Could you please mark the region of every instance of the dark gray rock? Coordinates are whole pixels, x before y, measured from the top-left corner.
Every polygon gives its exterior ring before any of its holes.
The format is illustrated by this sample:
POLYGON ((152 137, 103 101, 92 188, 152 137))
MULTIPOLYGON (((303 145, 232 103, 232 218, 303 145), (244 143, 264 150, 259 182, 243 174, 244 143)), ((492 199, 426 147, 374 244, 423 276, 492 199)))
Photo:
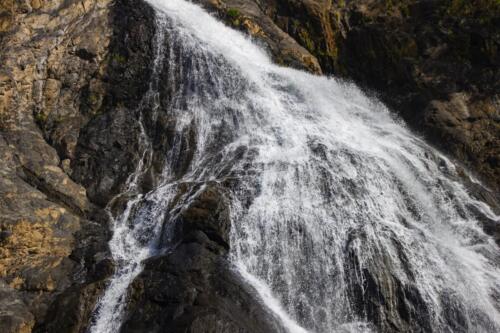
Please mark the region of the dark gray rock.
POLYGON ((180 213, 178 218, 171 222, 174 226, 174 235, 171 246, 167 248, 165 253, 147 260, 143 271, 129 288, 128 316, 122 327, 122 332, 215 332, 219 333, 228 332, 280 332, 284 331, 276 319, 267 312, 265 306, 256 298, 256 294, 232 268, 226 258, 228 247, 228 235, 230 227, 229 212, 222 190, 213 184, 207 184, 205 189, 180 213))

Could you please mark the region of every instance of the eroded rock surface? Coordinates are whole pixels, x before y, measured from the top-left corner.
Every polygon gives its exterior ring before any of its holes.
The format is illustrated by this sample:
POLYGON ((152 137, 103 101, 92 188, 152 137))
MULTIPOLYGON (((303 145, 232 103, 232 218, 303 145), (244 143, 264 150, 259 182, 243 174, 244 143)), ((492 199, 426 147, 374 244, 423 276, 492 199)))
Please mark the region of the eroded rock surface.
MULTIPOLYGON (((2 332, 84 332, 88 327, 97 300, 105 288, 107 279, 114 271, 107 244, 110 237, 108 213, 104 209, 111 199, 124 190, 125 182, 139 162, 141 153, 138 120, 142 113, 147 118, 149 112, 141 102, 148 88, 152 68, 155 27, 153 10, 143 2, 122 0, 117 2, 88 0, 83 2, 65 1, 9 2, 0 16, 2 31, 0 102, 1 129, 0 144, 1 161, 0 244, 0 312, 2 332)), ((173 266, 169 263, 146 266, 143 293, 136 293, 134 299, 143 297, 142 304, 151 309, 147 317, 164 316, 149 305, 149 293, 145 293, 152 284, 163 286, 170 281, 155 274, 167 266, 182 273, 175 281, 180 284, 179 297, 183 296, 193 285, 210 296, 224 289, 225 295, 218 304, 229 302, 224 313, 214 308, 208 315, 205 310, 210 302, 200 295, 197 306, 187 299, 180 307, 194 306, 194 313, 173 326, 203 329, 209 324, 215 331, 224 326, 227 330, 263 331, 266 316, 251 294, 232 273, 223 257, 228 249, 227 235, 229 222, 221 194, 215 189, 209 189, 198 200, 203 209, 196 205, 187 209, 178 222, 178 246, 173 256, 150 260, 192 260, 192 269, 173 266), (225 277, 214 290, 212 274, 225 277), (245 311, 253 311, 256 324, 248 320, 245 311), (231 306, 239 307, 242 301, 238 319, 231 306)), ((155 151, 148 178, 144 180, 143 191, 150 189, 163 162, 163 151, 171 139, 167 133, 173 120, 161 114, 155 124, 148 118, 148 134, 153 140, 155 151)), ((181 174, 189 161, 189 154, 176 162, 177 172, 181 174)), ((131 313, 130 321, 139 318, 131 313)))
POLYGON ((152 10, 144 4, 137 6, 128 1, 121 1, 113 5, 108 0, 62 1, 20 1, 2 2, 0 17, 1 36, 0 71, 0 192, 0 275, 2 286, 1 314, 0 332, 73 332, 84 331, 97 298, 102 291, 105 279, 114 271, 107 244, 110 236, 107 213, 103 209, 110 197, 120 189, 120 184, 130 171, 123 168, 134 163, 135 146, 119 140, 119 135, 131 135, 124 124, 134 129, 133 100, 139 97, 147 79, 150 55, 146 53, 153 33, 145 34, 134 20, 152 24, 152 10), (134 53, 139 53, 140 68, 132 69, 134 53), (108 123, 118 123, 119 131, 108 131, 108 123), (100 149, 90 158, 85 152, 100 149), (88 162, 92 159, 101 159, 100 163, 88 162), (105 150, 106 146, 118 148, 105 150))
POLYGON ((68 161, 74 157, 74 150, 80 129, 91 116, 92 108, 84 109, 81 104, 84 87, 92 85, 95 92, 101 89, 96 79, 102 71, 109 41, 109 1, 3 1, 0 16, 0 62, 2 66, 0 70, 0 182, 1 199, 0 204, 0 276, 2 288, 0 332, 29 332, 45 319, 51 305, 60 293, 86 280, 86 273, 94 270, 97 260, 93 256, 99 251, 106 252, 107 227, 106 220, 94 216, 98 210, 87 198, 86 189, 72 180, 68 161), (77 252, 89 252, 93 252, 86 262, 77 252), (95 236, 83 235, 91 224, 95 236))
MULTIPOLYGON (((154 16, 152 9, 142 1, 122 0, 95 0, 13 1, 0 2, 0 332, 84 332, 96 302, 114 268, 107 246, 110 235, 105 207, 113 197, 122 191, 127 178, 140 160, 138 116, 141 99, 147 90, 153 56, 154 16)), ((248 33, 265 46, 276 62, 320 74, 333 74, 352 80, 374 91, 412 126, 423 133, 435 144, 470 168, 492 187, 492 193, 480 193, 483 200, 495 205, 500 180, 499 157, 500 118, 499 9, 495 1, 484 0, 471 7, 467 2, 408 0, 398 2, 379 0, 345 1, 301 0, 198 0, 233 27, 248 33)), ((241 277, 234 274, 227 261, 229 220, 223 190, 213 184, 209 185, 175 220, 175 243, 166 252, 148 260, 144 271, 130 288, 129 311, 124 328, 126 332, 161 331, 167 328, 181 332, 274 332, 282 330, 273 318, 269 318, 241 277)), ((418 304, 420 296, 411 290, 404 290, 392 276, 377 276, 366 270, 369 302, 360 297, 360 310, 366 313, 386 330, 400 331, 417 326, 415 320, 425 321, 426 314, 408 306, 400 296, 411 297, 413 304, 418 304), (386 307, 378 305, 380 294, 392 303, 386 307)), ((146 119, 155 150, 148 177, 142 185, 145 192, 155 184, 155 176, 162 168, 162 152, 169 144, 171 126, 176 120, 160 114, 156 122, 146 119)), ((177 161, 175 172, 182 174, 188 164, 193 144, 186 132, 185 155, 177 161)), ((487 225, 488 232, 499 239, 498 225, 487 225)), ((353 296, 360 292, 353 287, 353 296)))
MULTIPOLYGON (((227 199, 224 198, 224 189, 215 184, 196 185, 189 190, 196 194, 194 198, 188 195, 189 202, 171 223, 175 224, 174 239, 167 242, 175 245, 166 247, 166 253, 147 260, 144 270, 129 288, 129 314, 123 325, 123 332, 162 332, 166 331, 177 332, 279 332, 283 331, 278 322, 267 313, 264 306, 257 300, 255 291, 247 286, 242 278, 232 270, 226 257, 229 247, 230 220, 227 199)), ((168 245, 163 243, 160 248, 168 245)))

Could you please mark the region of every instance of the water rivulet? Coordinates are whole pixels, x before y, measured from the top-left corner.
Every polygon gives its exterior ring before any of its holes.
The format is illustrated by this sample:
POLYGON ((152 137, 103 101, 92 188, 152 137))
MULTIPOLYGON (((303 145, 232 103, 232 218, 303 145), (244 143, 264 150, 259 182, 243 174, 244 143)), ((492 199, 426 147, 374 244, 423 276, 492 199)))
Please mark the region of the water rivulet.
MULTIPOLYGON (((127 288, 141 272, 144 259, 169 252, 175 245, 180 215, 206 190, 216 187, 227 210, 230 226, 227 258, 233 270, 258 298, 265 312, 277 320, 285 332, 362 332, 379 331, 500 332, 500 256, 497 245, 481 228, 481 220, 499 223, 499 218, 485 205, 471 197, 459 181, 453 164, 410 132, 377 101, 366 96, 354 85, 273 65, 263 50, 239 33, 227 28, 200 8, 184 0, 150 0, 157 11, 154 67, 149 89, 137 111, 139 115, 141 161, 127 183, 127 190, 112 200, 108 208, 114 222, 114 235, 110 245, 117 269, 96 309, 90 332, 118 332, 126 315, 127 288), (160 139, 150 134, 160 125, 166 131, 160 139)), ((208 230, 208 237, 224 243, 208 230)))

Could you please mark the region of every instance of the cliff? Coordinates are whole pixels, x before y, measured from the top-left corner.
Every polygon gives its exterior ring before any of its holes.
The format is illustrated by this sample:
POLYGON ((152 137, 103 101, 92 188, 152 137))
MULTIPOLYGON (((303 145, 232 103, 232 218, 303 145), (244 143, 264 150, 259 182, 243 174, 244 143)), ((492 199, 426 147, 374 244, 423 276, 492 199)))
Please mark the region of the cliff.
POLYGON ((85 153, 95 148, 87 137, 90 132, 101 146, 106 139, 108 144, 127 146, 126 125, 133 127, 134 117, 124 106, 111 114, 107 113, 118 104, 133 107, 137 87, 126 79, 131 76, 139 77, 143 83, 147 74, 149 56, 143 56, 140 68, 134 68, 134 58, 148 52, 152 31, 147 35, 147 17, 153 16, 152 10, 144 5, 130 9, 130 4, 125 1, 115 5, 106 0, 70 1, 2 1, 0 16, 0 173, 0 277, 1 281, 0 332, 56 331, 65 332, 84 330, 106 277, 113 271, 107 245, 110 236, 107 213, 103 209, 110 192, 118 191, 118 185, 127 175, 127 164, 133 163, 133 152, 111 150, 100 156, 89 158, 85 153), (121 123, 118 133, 112 131, 113 123, 121 123), (107 135, 97 135, 100 128, 106 128, 107 135), (91 164, 96 158, 101 163, 91 164), (117 164, 110 165, 110 158, 117 164))
MULTIPOLYGON (((152 9, 142 1, 74 0, 7 0, 0 4, 0 265, 0 332, 83 332, 87 327, 96 301, 113 269, 107 243, 110 237, 106 207, 111 199, 123 189, 126 179, 139 162, 137 109, 151 73, 154 28, 152 9)), ((379 97, 412 128, 473 172, 493 190, 477 193, 480 198, 497 206, 500 187, 500 2, 493 0, 480 0, 475 6, 460 0, 438 1, 410 0, 396 2, 383 0, 342 1, 310 0, 199 0, 230 26, 246 32, 267 47, 274 60, 279 64, 354 81, 379 97)), ((177 232, 181 244, 172 255, 152 258, 131 289, 129 332, 150 328, 144 318, 161 318, 164 310, 158 303, 174 302, 192 310, 177 318, 176 307, 169 313, 175 320, 161 324, 196 330, 208 325, 214 330, 218 329, 213 318, 223 318, 229 322, 227 330, 265 331, 273 320, 261 313, 251 295, 226 269, 227 226, 214 226, 222 217, 212 218, 211 213, 221 210, 218 189, 213 188, 183 217, 190 229, 177 232), (192 295, 188 291, 194 288, 209 290, 208 295, 192 295), (207 228, 215 231, 220 242, 206 236, 207 228), (249 313, 260 320, 240 323, 249 313), (178 294, 169 295, 167 286, 178 286, 178 294), (240 306, 243 310, 228 317, 229 309, 240 306), (179 268, 180 261, 189 261, 191 266, 179 268), (217 298, 213 304, 206 297, 217 298)), ((168 138, 169 119, 163 119, 151 131, 159 150, 168 138)), ((498 226, 487 225, 488 232, 499 239, 498 226)), ((152 166, 150 183, 143 184, 145 190, 154 183, 156 169, 152 166)))

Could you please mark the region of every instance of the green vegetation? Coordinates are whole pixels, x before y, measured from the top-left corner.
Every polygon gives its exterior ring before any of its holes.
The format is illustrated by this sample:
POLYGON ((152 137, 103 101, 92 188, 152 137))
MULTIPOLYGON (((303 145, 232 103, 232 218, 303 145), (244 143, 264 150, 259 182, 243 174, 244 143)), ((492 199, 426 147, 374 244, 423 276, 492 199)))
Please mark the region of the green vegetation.
POLYGON ((306 48, 308 50, 311 52, 314 52, 315 48, 315 47, 314 43, 306 29, 300 29, 298 33, 299 34, 299 38, 301 39, 303 43, 302 43, 306 48))
POLYGON ((39 113, 35 113, 34 116, 35 120, 38 124, 43 125, 46 121, 48 117, 48 115, 42 112, 37 112, 39 113))
POLYGON ((228 8, 227 15, 232 19, 237 19, 240 15, 240 13, 238 9, 234 8, 230 8, 229 10, 228 8))
POLYGON ((387 11, 391 11, 394 7, 394 4, 392 0, 387 0, 385 1, 386 9, 387 11))
POLYGON ((227 16, 229 17, 231 21, 234 26, 238 26, 241 24, 240 15, 241 15, 238 9, 234 8, 230 8, 227 12, 227 16))
POLYGON ((118 64, 122 65, 126 63, 127 61, 126 57, 120 54, 114 53, 111 56, 112 61, 116 62, 118 64))

